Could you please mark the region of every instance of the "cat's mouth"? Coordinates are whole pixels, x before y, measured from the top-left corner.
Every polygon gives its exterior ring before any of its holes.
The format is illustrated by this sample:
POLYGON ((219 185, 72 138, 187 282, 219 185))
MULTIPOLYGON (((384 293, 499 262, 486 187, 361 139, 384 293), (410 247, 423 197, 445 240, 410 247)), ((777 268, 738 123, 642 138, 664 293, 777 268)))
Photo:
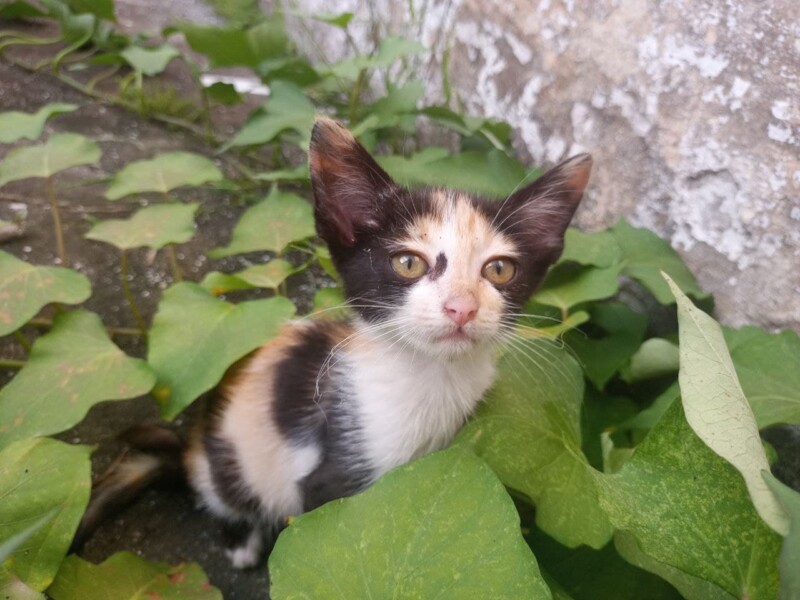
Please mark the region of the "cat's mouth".
POLYGON ((475 343, 475 338, 461 328, 460 327, 436 338, 434 341, 446 343, 462 343, 466 342, 471 343, 475 343))

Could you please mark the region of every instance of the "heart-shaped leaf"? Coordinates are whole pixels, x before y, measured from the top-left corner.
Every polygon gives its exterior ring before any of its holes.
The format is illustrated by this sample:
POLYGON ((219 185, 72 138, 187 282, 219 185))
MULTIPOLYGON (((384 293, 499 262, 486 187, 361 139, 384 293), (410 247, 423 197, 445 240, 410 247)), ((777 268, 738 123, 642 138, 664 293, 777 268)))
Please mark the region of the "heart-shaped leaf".
POLYGON ((389 66, 397 59, 424 51, 424 47, 419 42, 403 38, 390 36, 383 39, 374 54, 370 56, 362 55, 346 59, 332 66, 331 72, 337 76, 356 80, 361 69, 371 69, 389 66))
POLYGON ((235 305, 220 300, 197 284, 181 283, 171 287, 164 293, 149 336, 148 361, 159 379, 153 394, 160 403, 162 417, 173 418, 201 394, 218 383, 230 365, 264 343, 276 333, 280 325, 294 314, 296 308, 288 299, 281 297, 245 302, 235 305))
POLYGON ((781 538, 767 527, 755 511, 741 476, 732 466, 709 449, 694 433, 684 417, 681 402, 674 402, 617 474, 597 476, 601 502, 623 543, 620 550, 627 559, 668 579, 688 600, 704 600, 711 598, 748 598, 754 600, 772 600, 777 596, 778 582, 777 564, 781 538))
POLYGON ((788 518, 761 476, 761 471, 769 471, 769 466, 752 410, 741 388, 720 327, 711 317, 698 309, 669 277, 664 276, 678 304, 680 351, 679 383, 686 419, 695 432, 713 451, 733 465, 742 475, 758 513, 771 528, 784 536, 788 530, 788 518))
POLYGON ((473 440, 476 451, 485 459, 506 485, 525 494, 536 505, 536 524, 550 536, 571 548, 584 543, 598 549, 607 543, 611 535, 611 527, 599 505, 592 470, 581 450, 580 414, 583 391, 583 376, 579 366, 566 350, 544 340, 519 342, 506 352, 499 363, 496 383, 478 410, 474 419, 458 436, 465 441, 473 440))
POLYGON ((0 165, 0 186, 10 182, 35 177, 47 178, 63 170, 80 165, 91 164, 98 162, 101 156, 101 151, 99 146, 88 138, 78 134, 68 133, 52 134, 44 144, 34 146, 19 148, 9 151, 0 165))
POLYGON ((800 424, 800 336, 788 330, 777 334, 770 334, 756 327, 746 327, 739 330, 724 329, 725 338, 741 385, 755 415, 760 429, 777 423, 800 424))
POLYGON ((88 502, 91 486, 90 447, 76 446, 46 438, 17 441, 0 451, 0 504, 0 539, 7 539, 46 517, 46 523, 32 535, 14 552, 10 563, 12 572, 28 586, 34 590, 42 591, 49 586, 67 552, 78 524, 88 502))
POLYGON ((620 265, 618 263, 608 267, 601 268, 589 266, 580 266, 566 263, 557 265, 550 270, 545 281, 531 299, 535 302, 560 308, 564 312, 572 307, 588 301, 604 299, 612 296, 617 293, 619 286, 620 265))
POLYGON ((263 201, 249 208, 241 217, 234 230, 230 244, 226 247, 217 248, 207 253, 210 258, 218 258, 255 251, 269 251, 281 253, 289 243, 309 238, 315 234, 313 211, 311 205, 304 199, 294 194, 273 189, 269 196, 263 201))
POLYGON ((466 448, 455 447, 429 456, 391 472, 366 491, 354 497, 334 501, 312 512, 298 517, 280 536, 270 558, 271 596, 277 600, 292 598, 336 599, 375 598, 544 599, 552 597, 539 573, 536 561, 520 535, 519 518, 507 493, 488 467, 466 448))
MULTIPOLYGON (((208 56, 212 67, 245 66, 255 68, 269 58, 285 54, 288 49, 288 39, 281 14, 266 18, 257 25, 246 29, 227 27, 206 26, 189 23, 181 23, 178 28, 184 34, 189 45, 195 51, 208 56)), ((265 15, 259 15, 263 19, 265 15)))
POLYGON ((71 112, 78 109, 78 105, 63 103, 49 103, 33 114, 16 111, 11 111, 0 113, 0 143, 8 144, 22 139, 37 140, 43 132, 46 121, 51 117, 60 114, 71 112))
POLYGON ((85 301, 91 294, 90 283, 85 276, 73 270, 59 267, 37 267, 18 259, 9 253, 0 251, 0 336, 5 335, 17 329, 38 313, 41 308, 47 304, 55 302, 67 304, 75 304, 85 301))
POLYGON ((132 398, 148 392, 154 384, 154 376, 144 361, 128 357, 110 341, 98 316, 83 310, 59 314, 55 319, 52 330, 35 342, 27 365, 0 392, 0 448, 17 439, 56 433, 77 424, 94 404, 102 401, 132 398))
POLYGON ((195 234, 194 215, 200 205, 195 203, 183 204, 174 203, 149 206, 140 210, 128 219, 119 219, 102 221, 94 225, 85 238, 105 242, 121 249, 144 247, 159 249, 168 244, 179 244, 189 241, 195 234))
POLYGON ((201 567, 195 563, 184 563, 174 566, 164 563, 148 561, 130 552, 118 552, 97 566, 74 555, 69 555, 62 565, 54 582, 47 592, 53 600, 84 600, 106 598, 117 600, 222 600, 222 593, 211 585, 201 567))
POLYGON ((270 85, 270 97, 267 103, 253 114, 239 132, 228 142, 222 146, 221 152, 233 147, 270 143, 281 133, 287 130, 292 130, 299 134, 302 146, 308 146, 312 127, 317 110, 304 93, 300 87, 286 81, 276 80, 270 85))
POLYGON ((114 175, 106 192, 106 197, 110 200, 116 200, 133 193, 156 192, 167 193, 173 189, 184 186, 197 186, 205 183, 223 180, 223 175, 216 165, 204 156, 187 152, 179 151, 161 154, 151 159, 136 161, 128 164, 114 175))
POLYGON ((678 371, 679 367, 679 350, 677 345, 670 341, 662 338, 652 338, 645 341, 637 351, 631 356, 630 361, 621 371, 621 378, 626 382, 631 383, 665 376, 678 371))
POLYGON ((705 299, 709 296, 700 289, 694 277, 673 248, 650 230, 633 227, 623 219, 609 231, 614 237, 622 253, 622 273, 637 281, 651 292, 661 304, 671 304, 675 300, 661 275, 662 271, 666 273, 689 295, 697 299, 705 299))
POLYGON ((172 46, 168 44, 164 44, 156 48, 144 48, 133 44, 119 53, 131 67, 147 76, 154 76, 164 71, 172 59, 180 56, 180 52, 172 46))
POLYGON ((613 235, 607 231, 591 233, 586 233, 574 228, 567 228, 565 236, 564 250, 558 262, 576 262, 580 264, 601 267, 610 267, 621 259, 622 253, 613 235))
POLYGON ((288 277, 298 270, 285 260, 276 258, 264 264, 251 266, 239 272, 235 273, 236 277, 255 287, 271 289, 276 289, 288 277))

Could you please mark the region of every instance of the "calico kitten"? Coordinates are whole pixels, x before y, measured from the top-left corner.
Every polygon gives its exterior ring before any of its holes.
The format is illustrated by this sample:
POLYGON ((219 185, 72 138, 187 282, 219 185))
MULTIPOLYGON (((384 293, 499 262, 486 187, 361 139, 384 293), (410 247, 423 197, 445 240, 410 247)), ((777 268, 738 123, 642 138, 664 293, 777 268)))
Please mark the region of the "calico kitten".
POLYGON ((515 315, 562 252, 564 232, 580 200, 590 174, 591 158, 584 154, 565 161, 528 186, 503 199, 490 201, 457 191, 435 188, 412 191, 397 185, 345 128, 331 119, 318 118, 312 134, 310 165, 317 228, 342 278, 353 317, 347 321, 305 320, 289 324, 279 336, 252 354, 221 387, 219 395, 191 439, 183 459, 189 480, 210 512, 232 524, 242 524, 250 532, 228 553, 235 567, 254 566, 262 553, 265 533, 279 529, 289 517, 362 490, 388 470, 448 444, 494 380, 496 347, 512 327, 515 315))

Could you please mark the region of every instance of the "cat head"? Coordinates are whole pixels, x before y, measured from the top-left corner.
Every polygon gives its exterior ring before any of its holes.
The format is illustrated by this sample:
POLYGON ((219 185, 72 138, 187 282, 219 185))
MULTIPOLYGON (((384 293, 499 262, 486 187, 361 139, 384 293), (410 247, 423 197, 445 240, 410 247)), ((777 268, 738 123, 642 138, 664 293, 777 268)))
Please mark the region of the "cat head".
POLYGON ((343 279, 347 300, 362 319, 377 329, 389 331, 415 349, 434 355, 457 355, 479 348, 502 337, 521 307, 562 252, 564 233, 581 199, 591 171, 591 157, 585 153, 566 160, 529 185, 504 199, 488 200, 464 192, 437 188, 410 190, 397 184, 342 125, 328 118, 318 118, 313 130, 309 156, 317 230, 329 246, 332 258, 343 279))

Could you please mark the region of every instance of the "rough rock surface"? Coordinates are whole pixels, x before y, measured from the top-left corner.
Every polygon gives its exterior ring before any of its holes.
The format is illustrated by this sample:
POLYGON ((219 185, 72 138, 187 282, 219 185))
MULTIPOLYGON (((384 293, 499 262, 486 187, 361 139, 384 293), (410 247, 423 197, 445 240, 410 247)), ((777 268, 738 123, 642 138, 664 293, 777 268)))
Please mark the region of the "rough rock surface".
MULTIPOLYGON (((450 46, 447 73, 450 84, 470 113, 506 119, 518 130, 518 151, 529 154, 532 162, 547 165, 577 151, 590 150, 597 162, 588 200, 577 218, 579 226, 591 230, 609 226, 622 216, 655 230, 678 248, 704 287, 716 295, 718 316, 729 325, 757 324, 769 328, 800 329, 800 64, 800 5, 794 0, 776 0, 767 4, 733 0, 653 0, 630 2, 615 0, 454 0, 447 2, 413 1, 413 14, 406 3, 357 0, 292 0, 304 12, 349 10, 356 14, 356 43, 366 48, 380 31, 421 39, 433 51, 420 58, 414 72, 427 78, 430 98, 441 96, 439 69, 450 46)), ((339 33, 325 27, 306 51, 335 59, 347 46, 339 33)), ((297 31, 298 44, 308 46, 307 31, 297 31)))

